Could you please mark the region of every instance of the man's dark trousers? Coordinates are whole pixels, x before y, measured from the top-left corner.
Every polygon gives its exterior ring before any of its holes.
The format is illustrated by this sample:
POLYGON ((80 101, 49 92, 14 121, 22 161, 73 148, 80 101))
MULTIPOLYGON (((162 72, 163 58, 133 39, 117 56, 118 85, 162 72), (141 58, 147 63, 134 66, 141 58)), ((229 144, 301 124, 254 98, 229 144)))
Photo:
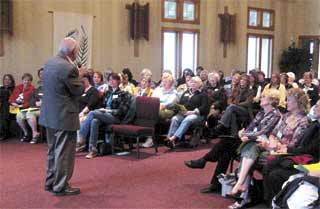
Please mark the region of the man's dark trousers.
POLYGON ((76 131, 54 130, 56 129, 46 128, 47 141, 48 147, 47 172, 46 183, 46 187, 52 188, 53 192, 58 192, 62 191, 69 186, 68 182, 72 176, 74 167, 75 155, 76 141, 77 135, 76 131))

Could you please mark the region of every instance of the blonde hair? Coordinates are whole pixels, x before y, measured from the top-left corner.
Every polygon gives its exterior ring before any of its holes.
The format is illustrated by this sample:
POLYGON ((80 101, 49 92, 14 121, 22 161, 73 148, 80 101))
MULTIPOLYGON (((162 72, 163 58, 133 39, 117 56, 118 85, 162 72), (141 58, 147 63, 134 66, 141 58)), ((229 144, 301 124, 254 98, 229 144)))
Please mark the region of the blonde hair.
POLYGON ((196 76, 192 77, 190 81, 192 81, 196 82, 199 86, 199 88, 202 88, 203 84, 203 83, 200 77, 199 76, 196 76))
POLYGON ((218 72, 214 71, 215 72, 210 72, 208 75, 208 80, 212 80, 209 78, 213 77, 211 78, 216 78, 216 81, 219 82, 220 80, 220 76, 218 72))
POLYGON ((164 72, 162 75, 162 79, 160 80, 164 81, 162 80, 166 80, 172 83, 171 84, 175 83, 174 82, 174 79, 171 73, 167 72, 164 72))
POLYGON ((279 105, 280 97, 280 91, 277 89, 270 89, 270 90, 265 92, 263 95, 265 97, 267 97, 270 102, 270 105, 274 107, 277 107, 279 105))
POLYGON ((146 68, 145 68, 141 71, 140 76, 141 78, 148 77, 152 78, 150 77, 152 77, 152 73, 150 69, 146 68))

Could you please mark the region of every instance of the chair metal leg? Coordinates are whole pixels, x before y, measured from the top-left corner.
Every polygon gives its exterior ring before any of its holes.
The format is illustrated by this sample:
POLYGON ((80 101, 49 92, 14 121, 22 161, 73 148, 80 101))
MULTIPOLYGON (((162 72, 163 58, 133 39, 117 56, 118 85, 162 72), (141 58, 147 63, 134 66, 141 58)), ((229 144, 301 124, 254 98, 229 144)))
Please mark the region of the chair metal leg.
POLYGON ((112 155, 114 155, 114 139, 115 135, 112 131, 110 139, 111 149, 112 155))
POLYGON ((136 139, 136 143, 137 149, 136 147, 137 151, 137 158, 140 159, 140 152, 139 141, 140 137, 137 137, 136 139))
POLYGON ((152 137, 155 150, 156 153, 158 153, 158 143, 156 138, 154 134, 153 133, 152 137))

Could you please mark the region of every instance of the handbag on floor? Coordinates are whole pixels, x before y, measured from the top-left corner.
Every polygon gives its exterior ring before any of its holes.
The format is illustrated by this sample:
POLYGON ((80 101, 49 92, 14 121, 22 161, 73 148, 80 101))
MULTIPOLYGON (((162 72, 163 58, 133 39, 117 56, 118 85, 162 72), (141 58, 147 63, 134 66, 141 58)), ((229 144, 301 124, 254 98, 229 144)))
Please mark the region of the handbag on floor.
POLYGON ((224 197, 226 197, 227 194, 231 193, 232 189, 236 183, 237 181, 237 175, 235 173, 223 174, 224 173, 217 175, 218 179, 218 180, 221 184, 221 195, 224 197))

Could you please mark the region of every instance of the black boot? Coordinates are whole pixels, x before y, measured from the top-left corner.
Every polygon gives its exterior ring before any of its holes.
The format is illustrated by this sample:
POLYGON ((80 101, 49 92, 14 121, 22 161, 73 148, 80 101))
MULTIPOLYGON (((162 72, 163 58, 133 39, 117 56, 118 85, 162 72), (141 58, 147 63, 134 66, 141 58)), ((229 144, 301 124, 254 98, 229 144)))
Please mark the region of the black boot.
POLYGON ((206 164, 206 160, 203 159, 203 158, 199 158, 201 159, 195 160, 186 161, 184 162, 187 167, 195 169, 202 169, 204 168, 206 164))

